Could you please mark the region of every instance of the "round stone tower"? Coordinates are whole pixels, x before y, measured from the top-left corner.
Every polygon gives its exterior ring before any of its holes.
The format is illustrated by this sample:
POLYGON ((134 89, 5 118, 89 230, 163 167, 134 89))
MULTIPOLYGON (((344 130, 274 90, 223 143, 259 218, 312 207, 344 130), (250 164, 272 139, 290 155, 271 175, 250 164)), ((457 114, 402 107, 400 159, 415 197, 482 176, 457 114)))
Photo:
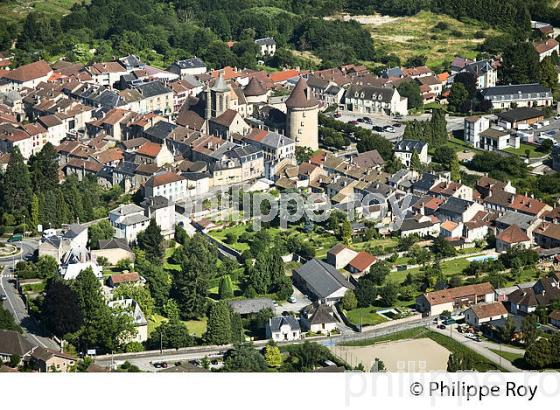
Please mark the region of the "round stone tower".
POLYGON ((315 99, 307 85, 306 79, 301 78, 285 103, 287 108, 286 119, 286 136, 292 139, 296 142, 296 146, 307 147, 315 151, 318 149, 318 112, 319 102, 315 99))

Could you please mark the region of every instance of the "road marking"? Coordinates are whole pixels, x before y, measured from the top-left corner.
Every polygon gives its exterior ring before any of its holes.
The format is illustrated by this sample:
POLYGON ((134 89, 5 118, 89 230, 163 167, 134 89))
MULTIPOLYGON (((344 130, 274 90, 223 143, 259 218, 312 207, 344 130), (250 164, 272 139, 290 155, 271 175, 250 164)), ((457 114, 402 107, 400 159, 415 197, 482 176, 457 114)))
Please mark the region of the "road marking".
POLYGON ((19 317, 17 316, 17 312, 12 302, 8 293, 9 292, 6 292, 3 281, 4 274, 4 270, 7 268, 5 266, 0 275, 0 288, 1 286, 3 292, 6 296, 8 302, 13 312, 13 314, 18 322, 20 321, 19 317))

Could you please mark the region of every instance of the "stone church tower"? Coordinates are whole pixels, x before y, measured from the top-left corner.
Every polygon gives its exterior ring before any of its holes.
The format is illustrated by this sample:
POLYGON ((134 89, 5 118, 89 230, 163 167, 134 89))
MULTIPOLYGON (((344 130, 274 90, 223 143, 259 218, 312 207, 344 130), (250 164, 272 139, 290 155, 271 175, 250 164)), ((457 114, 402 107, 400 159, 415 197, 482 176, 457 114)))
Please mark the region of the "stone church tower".
POLYGON ((318 149, 318 112, 319 102, 315 99, 307 85, 306 79, 301 78, 285 103, 287 108, 286 119, 286 136, 294 140, 297 147, 307 147, 315 151, 318 149))

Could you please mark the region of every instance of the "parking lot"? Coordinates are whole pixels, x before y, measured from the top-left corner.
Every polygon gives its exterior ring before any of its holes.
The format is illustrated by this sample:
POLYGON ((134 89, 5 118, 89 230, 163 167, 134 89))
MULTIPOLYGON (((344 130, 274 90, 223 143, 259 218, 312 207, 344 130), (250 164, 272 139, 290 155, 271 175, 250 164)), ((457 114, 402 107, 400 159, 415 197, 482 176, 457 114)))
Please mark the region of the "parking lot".
MULTIPOLYGON (((430 119, 431 114, 422 114, 414 116, 404 116, 399 118, 381 113, 357 113, 346 111, 338 111, 334 113, 327 114, 345 123, 353 122, 357 126, 372 130, 392 142, 396 142, 401 140, 405 129, 405 123, 414 120, 425 121, 430 119), (371 123, 360 121, 365 117, 369 118, 371 123), (387 131, 383 130, 384 127, 391 127, 394 129, 387 131)), ((464 129, 464 117, 455 117, 447 115, 447 131, 452 132, 464 129)))

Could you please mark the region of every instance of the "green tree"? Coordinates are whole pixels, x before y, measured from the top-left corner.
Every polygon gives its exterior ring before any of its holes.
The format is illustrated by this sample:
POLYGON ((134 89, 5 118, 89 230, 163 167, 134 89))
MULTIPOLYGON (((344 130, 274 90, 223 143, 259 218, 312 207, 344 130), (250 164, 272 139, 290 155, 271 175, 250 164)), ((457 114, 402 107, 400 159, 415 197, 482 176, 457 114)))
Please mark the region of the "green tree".
POLYGON ((189 347, 194 345, 194 340, 190 335, 186 326, 177 319, 173 319, 159 325, 151 334, 147 342, 148 347, 155 349, 161 348, 166 349, 173 348, 177 349, 185 347, 189 347))
POLYGON ((537 327, 537 321, 535 315, 528 315, 523 319, 521 329, 526 346, 531 346, 536 340, 538 336, 537 327))
POLYGON ((154 301, 151 295, 148 287, 144 286, 138 286, 130 284, 122 284, 115 289, 113 293, 113 299, 132 299, 137 302, 142 310, 146 317, 150 317, 154 312, 154 301))
POLYGON ((283 358, 279 348, 271 340, 265 347, 265 361, 268 366, 272 368, 278 368, 282 366, 283 358))
POLYGON ((408 109, 417 109, 423 107, 423 100, 421 94, 419 85, 414 81, 404 81, 396 88, 401 96, 408 98, 408 109))
POLYGON ((44 255, 40 256, 35 265, 38 277, 44 279, 50 278, 58 275, 59 265, 55 258, 49 255, 44 255))
POLYGON ((449 109, 458 112, 468 112, 470 109, 470 99, 468 91, 463 83, 457 82, 453 84, 448 101, 449 109))
POLYGON ((0 329, 18 331, 16 332, 22 333, 22 330, 20 326, 16 323, 14 318, 8 310, 6 309, 1 305, 0 306, 0 329))
POLYGON ((534 369, 540 369, 545 368, 551 365, 557 358, 552 357, 552 346, 550 340, 545 338, 541 338, 528 345, 524 357, 525 361, 534 369))
POLYGON ((547 56, 540 62, 539 66, 538 79, 540 83, 546 87, 551 89, 554 95, 558 90, 558 74, 556 69, 556 65, 553 61, 552 57, 547 56))
POLYGON ((115 232, 113 227, 108 220, 103 220, 94 224, 89 227, 89 241, 91 249, 99 249, 99 240, 107 240, 112 238, 115 232))
POLYGON ((383 301, 386 306, 393 306, 397 300, 399 292, 399 287, 396 283, 390 282, 381 287, 379 293, 383 301))
POLYGON ((60 338, 65 338, 66 334, 77 332, 83 324, 83 317, 76 292, 70 285, 58 277, 53 277, 47 281, 42 310, 42 316, 48 329, 54 334, 60 338))
POLYGON ((265 372, 268 367, 264 358, 253 346, 251 343, 244 342, 235 345, 234 348, 227 352, 224 358, 224 371, 241 372, 265 372))
POLYGON ((531 42, 517 42, 503 50, 503 63, 499 73, 501 77, 502 82, 508 84, 525 84, 538 82, 539 78, 539 56, 531 42))
POLYGON ((219 295, 220 299, 227 299, 233 297, 233 284, 230 276, 229 275, 225 275, 221 278, 219 286, 219 295))
POLYGON ((229 305, 225 302, 221 301, 211 305, 209 310, 207 332, 205 338, 209 344, 221 345, 230 343, 232 339, 231 324, 231 314, 229 305))
POLYGON ((40 223, 40 211, 39 200, 38 196, 34 192, 32 199, 30 215, 30 219, 29 228, 31 231, 36 232, 40 223))
POLYGON ((12 152, 10 158, 5 174, 3 176, 1 189, 2 209, 6 212, 13 214, 16 218, 18 223, 30 221, 30 207, 33 201, 33 193, 30 173, 22 155, 16 146, 12 152))
POLYGON ((140 249, 144 250, 148 259, 154 262, 160 262, 164 254, 163 249, 163 237, 161 233, 161 228, 157 224, 154 218, 152 218, 148 226, 144 232, 139 233, 137 239, 138 245, 140 249))
POLYGON ((43 193, 58 188, 59 180, 59 170, 58 153, 52 144, 49 142, 44 145, 40 152, 30 158, 29 163, 33 186, 34 193, 43 193))
POLYGON ((352 310, 356 308, 357 306, 357 300, 355 294, 352 290, 348 290, 343 297, 341 302, 344 310, 352 310))

